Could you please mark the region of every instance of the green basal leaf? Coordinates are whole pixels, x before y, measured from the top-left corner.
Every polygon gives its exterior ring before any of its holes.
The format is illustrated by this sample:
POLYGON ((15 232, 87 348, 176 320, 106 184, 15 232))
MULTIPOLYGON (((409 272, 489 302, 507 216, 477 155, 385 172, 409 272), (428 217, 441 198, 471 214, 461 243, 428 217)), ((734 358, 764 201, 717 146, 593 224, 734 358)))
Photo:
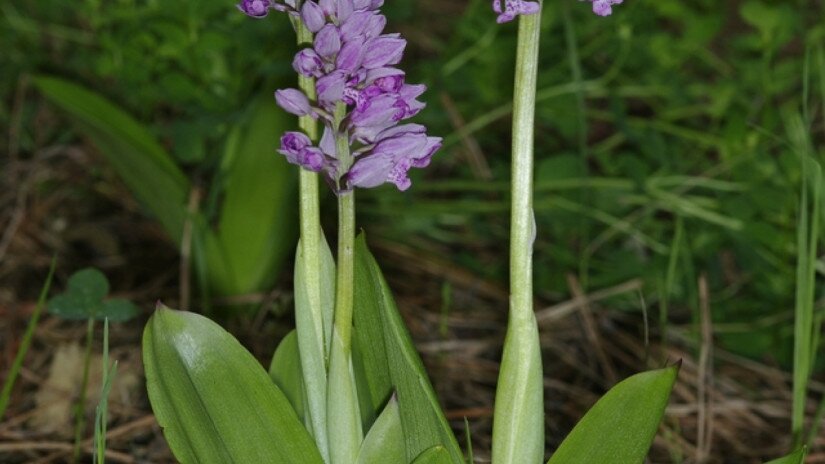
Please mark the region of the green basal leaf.
POLYGON ((269 370, 270 377, 288 398, 299 418, 305 418, 304 405, 306 393, 304 389, 296 332, 294 329, 282 339, 273 356, 269 370))
POLYGON ((767 462, 766 464, 803 464, 806 453, 806 449, 803 447, 791 454, 781 458, 767 462))
POLYGON ((393 392, 397 394, 406 447, 406 461, 410 462, 423 452, 435 446, 442 446, 453 464, 464 464, 462 454, 433 391, 422 363, 396 307, 390 291, 377 264, 367 248, 365 237, 362 233, 356 241, 355 258, 355 286, 354 337, 355 351, 361 358, 358 364, 362 366, 366 384, 359 386, 359 394, 364 395, 363 403, 371 405, 376 415, 393 392))
POLYGON ((404 439, 397 399, 392 396, 381 414, 369 430, 360 448, 356 464, 371 464, 402 463, 407 462, 404 444, 404 439))
POLYGON ((249 463, 324 464, 318 450, 287 399, 251 354, 242 347, 235 338, 209 319, 193 313, 174 311, 161 306, 148 322, 143 335, 143 354, 149 398, 158 421, 176 458, 183 463, 249 463))
POLYGON ((189 182, 167 153, 146 128, 118 107, 99 95, 70 82, 54 77, 38 77, 33 80, 36 87, 52 102, 70 115, 83 134, 91 139, 138 199, 162 224, 172 240, 180 243, 186 212, 186 203, 190 188, 189 182))
POLYGON ((283 263, 296 243, 297 231, 296 193, 297 171, 272 150, 279 144, 279 136, 291 127, 292 117, 281 110, 269 98, 253 103, 247 116, 232 131, 225 151, 220 178, 225 194, 221 207, 216 237, 221 256, 218 260, 210 259, 209 270, 213 287, 221 295, 235 295, 258 291, 271 285, 277 277, 283 263))
POLYGON ((451 460, 450 453, 442 446, 436 446, 421 453, 413 462, 413 464, 449 464, 455 462, 451 460))
POLYGON ((647 454, 665 410, 674 383, 678 372, 678 365, 666 368, 637 374, 619 383, 609 390, 587 413, 575 427, 552 456, 547 464, 594 463, 621 463, 625 464, 642 463, 647 454))
POLYGON ((124 299, 115 298, 104 301, 99 308, 95 319, 108 319, 114 322, 122 322, 130 320, 137 316, 139 313, 139 309, 131 302, 124 299))

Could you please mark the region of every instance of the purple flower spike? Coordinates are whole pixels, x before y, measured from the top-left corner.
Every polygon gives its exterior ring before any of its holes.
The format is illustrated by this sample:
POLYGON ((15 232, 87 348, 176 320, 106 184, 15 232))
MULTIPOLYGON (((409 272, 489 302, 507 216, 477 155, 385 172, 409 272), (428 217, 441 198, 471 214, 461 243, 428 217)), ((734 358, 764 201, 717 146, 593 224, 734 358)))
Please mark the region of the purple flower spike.
POLYGON ((532 1, 520 0, 493 0, 493 11, 498 14, 497 21, 499 24, 511 21, 518 15, 528 15, 537 13, 540 11, 540 7, 539 3, 532 1), (504 2, 504 9, 501 5, 502 1, 504 2))
POLYGON ((275 6, 271 0, 243 0, 238 4, 236 5, 238 9, 249 16, 256 18, 262 18, 267 16, 269 8, 275 8, 275 6))
POLYGON ((299 116, 314 115, 312 108, 308 99, 304 94, 304 93, 296 89, 285 89, 275 91, 275 98, 278 105, 289 113, 299 116))
MULTIPOLYGON (((321 174, 338 194, 357 187, 368 188, 389 183, 404 191, 410 187, 409 169, 427 167, 433 155, 441 146, 441 138, 427 136, 425 126, 400 123, 419 112, 426 105, 417 99, 425 90, 425 86, 407 84, 404 71, 395 67, 401 60, 407 43, 399 34, 385 33, 386 19, 378 10, 383 4, 383 0, 242 0, 239 9, 252 16, 264 17, 270 9, 287 12, 314 34, 312 46, 299 51, 294 57, 292 66, 299 75, 315 78, 314 101, 298 89, 282 89, 275 92, 276 104, 291 114, 321 119, 325 126, 321 139, 315 143, 301 132, 287 132, 282 137, 278 151, 291 163, 321 174), (343 142, 349 143, 349 157, 338 151, 343 142)), ((535 2, 507 0, 507 5, 518 4, 518 12, 528 14, 535 2)))

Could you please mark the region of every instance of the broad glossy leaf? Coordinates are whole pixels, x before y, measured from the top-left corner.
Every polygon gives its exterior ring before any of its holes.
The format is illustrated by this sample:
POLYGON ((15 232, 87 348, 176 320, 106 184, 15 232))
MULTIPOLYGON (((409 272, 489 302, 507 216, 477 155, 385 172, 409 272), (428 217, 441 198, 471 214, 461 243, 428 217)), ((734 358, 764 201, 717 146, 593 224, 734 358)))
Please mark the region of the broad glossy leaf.
POLYGON ((801 448, 793 453, 784 457, 774 460, 768 462, 765 464, 803 464, 806 453, 806 448, 801 448))
POLYGON ((305 393, 302 376, 296 331, 294 329, 282 339, 273 356, 269 370, 270 377, 288 398, 299 418, 304 418, 304 411, 305 393))
POLYGON ((449 464, 453 462, 449 453, 445 447, 441 446, 436 446, 421 453, 413 462, 413 464, 449 464))
POLYGON ((158 421, 176 458, 185 464, 235 463, 324 464, 311 438, 286 398, 256 360, 228 333, 209 319, 194 313, 175 311, 161 306, 150 319, 143 334, 143 353, 149 397, 158 421))
POLYGON ((631 464, 644 462, 661 420, 678 372, 678 366, 640 373, 622 381, 609 390, 587 413, 575 427, 552 456, 547 464, 592 463, 616 463, 631 464))
POLYGON ((393 395, 381 414, 371 427, 364 440, 359 451, 356 464, 370 464, 403 463, 407 462, 401 420, 397 400, 393 395))
POLYGON ((180 243, 186 212, 185 207, 190 188, 188 180, 147 129, 114 104, 97 94, 70 82, 55 77, 36 77, 34 83, 44 96, 71 116, 81 131, 92 140, 140 202, 160 221, 169 235, 176 243, 180 243))
POLYGON ((423 452, 435 446, 443 446, 453 464, 464 464, 462 453, 442 411, 422 363, 396 307, 390 291, 377 264, 367 248, 363 234, 356 240, 355 281, 354 341, 367 385, 359 385, 359 393, 366 397, 363 403, 371 405, 376 414, 395 390, 398 398, 400 414, 405 437, 407 462, 410 462, 423 452))
POLYGON ((209 267, 213 286, 220 294, 233 295, 258 291, 271 285, 277 277, 284 261, 294 248, 297 237, 297 170, 275 152, 281 134, 292 126, 293 118, 273 104, 271 97, 253 103, 245 118, 231 132, 225 153, 220 176, 225 194, 222 202, 217 230, 217 243, 221 256, 216 265, 209 267))

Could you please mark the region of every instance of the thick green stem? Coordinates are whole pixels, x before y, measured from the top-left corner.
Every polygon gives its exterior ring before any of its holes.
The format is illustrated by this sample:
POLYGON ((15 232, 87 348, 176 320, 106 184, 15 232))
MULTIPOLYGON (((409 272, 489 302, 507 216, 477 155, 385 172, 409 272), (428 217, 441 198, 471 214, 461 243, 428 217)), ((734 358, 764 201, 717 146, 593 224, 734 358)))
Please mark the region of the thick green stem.
MULTIPOLYGON (((353 303, 354 240, 355 236, 355 208, 354 190, 340 193, 338 199, 339 224, 338 229, 338 254, 336 288, 336 300, 334 322, 335 331, 341 336, 344 348, 349 353, 351 342, 351 334, 353 303)), ((339 166, 339 172, 347 172, 352 164, 352 157, 350 150, 348 136, 340 131, 336 138, 336 147, 339 166)), ((339 102, 336 108, 335 117, 335 125, 338 130, 346 111, 344 104, 339 102)))
MULTIPOLYGON (((304 383, 307 387, 308 428, 312 434, 324 459, 329 463, 329 447, 327 433, 327 408, 326 403, 328 350, 329 340, 325 339, 325 328, 321 272, 322 266, 321 249, 323 238, 320 222, 320 206, 318 174, 302 169, 299 174, 300 254, 299 263, 308 305, 301 307, 310 314, 296 314, 296 326, 304 383)), ((309 116, 299 118, 299 127, 312 141, 317 141, 319 134, 317 122, 309 116)), ((294 21, 298 45, 313 43, 313 34, 299 21, 294 21)), ((315 78, 299 76, 299 87, 311 101, 315 99, 315 78)))
POLYGON ((544 453, 543 380, 538 330, 533 310, 532 271, 532 252, 536 231, 533 210, 533 164, 534 120, 540 25, 540 14, 520 16, 519 23, 513 110, 511 239, 510 244, 510 310, 495 402, 492 459, 493 464, 536 464, 542 462, 544 453))
POLYGON ((340 194, 338 199, 339 219, 338 255, 336 289, 336 300, 334 322, 335 332, 341 337, 344 348, 349 353, 351 345, 351 333, 353 313, 353 286, 355 219, 354 210, 354 191, 340 194))
MULTIPOLYGON (((338 198, 339 221, 338 234, 338 254, 336 284, 336 293, 327 400, 328 421, 328 434, 330 438, 330 455, 332 464, 349 464, 355 462, 363 437, 351 353, 354 298, 354 258, 355 214, 354 191, 340 192, 338 198)), ((346 107, 340 102, 335 110, 336 146, 340 172, 347 172, 352 163, 352 157, 349 150, 349 141, 347 135, 338 130, 345 114, 346 107)))

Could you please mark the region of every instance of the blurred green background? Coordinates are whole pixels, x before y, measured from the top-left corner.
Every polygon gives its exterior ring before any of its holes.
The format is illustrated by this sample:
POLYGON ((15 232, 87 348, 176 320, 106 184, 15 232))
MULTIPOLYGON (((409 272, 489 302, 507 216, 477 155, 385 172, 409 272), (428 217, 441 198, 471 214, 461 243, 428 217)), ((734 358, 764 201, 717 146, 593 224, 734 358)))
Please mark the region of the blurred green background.
MULTIPOLYGON (((593 16, 588 4, 568 0, 545 2, 537 116, 536 214, 539 230, 535 255, 537 297, 550 302, 570 299, 566 276, 576 275, 585 293, 642 278, 644 302, 653 322, 690 323, 698 310, 697 278, 705 273, 710 282, 714 329, 724 347, 749 356, 790 363, 792 346, 797 224, 802 155, 822 160, 825 129, 825 18, 822 1, 691 1, 628 0, 606 19, 593 16)), ((0 127, 11 127, 15 93, 26 76, 53 74, 99 93, 146 127, 203 195, 200 207, 205 223, 215 224, 225 200, 227 145, 234 128, 242 127, 251 104, 295 80, 290 64, 296 48, 287 20, 278 14, 259 21, 246 18, 225 0, 196 0, 175 4, 149 0, 40 0, 36 2, 13 0, 1 4, 0 127)), ((415 172, 409 193, 384 187, 359 194, 359 225, 377 238, 446 254, 448 259, 482 277, 505 282, 509 167, 509 106, 514 58, 515 25, 496 26, 487 0, 390 0, 385 7, 391 30, 401 32, 411 41, 403 64, 411 82, 426 82, 428 108, 417 119, 446 142, 429 169, 415 172)), ((19 113, 19 149, 22 157, 46 142, 33 136, 44 101, 31 100, 19 113)), ((638 293, 611 299, 612 308, 641 311, 638 293)), ((50 141, 69 141, 84 137, 76 129, 51 132, 50 141)), ((283 234, 283 256, 292 253, 295 230, 283 234)), ((8 132, 3 130, 0 146, 9 146, 8 132)), ((264 291, 274 278, 257 283, 264 291)), ((334 224, 333 209, 325 221, 334 224)))

